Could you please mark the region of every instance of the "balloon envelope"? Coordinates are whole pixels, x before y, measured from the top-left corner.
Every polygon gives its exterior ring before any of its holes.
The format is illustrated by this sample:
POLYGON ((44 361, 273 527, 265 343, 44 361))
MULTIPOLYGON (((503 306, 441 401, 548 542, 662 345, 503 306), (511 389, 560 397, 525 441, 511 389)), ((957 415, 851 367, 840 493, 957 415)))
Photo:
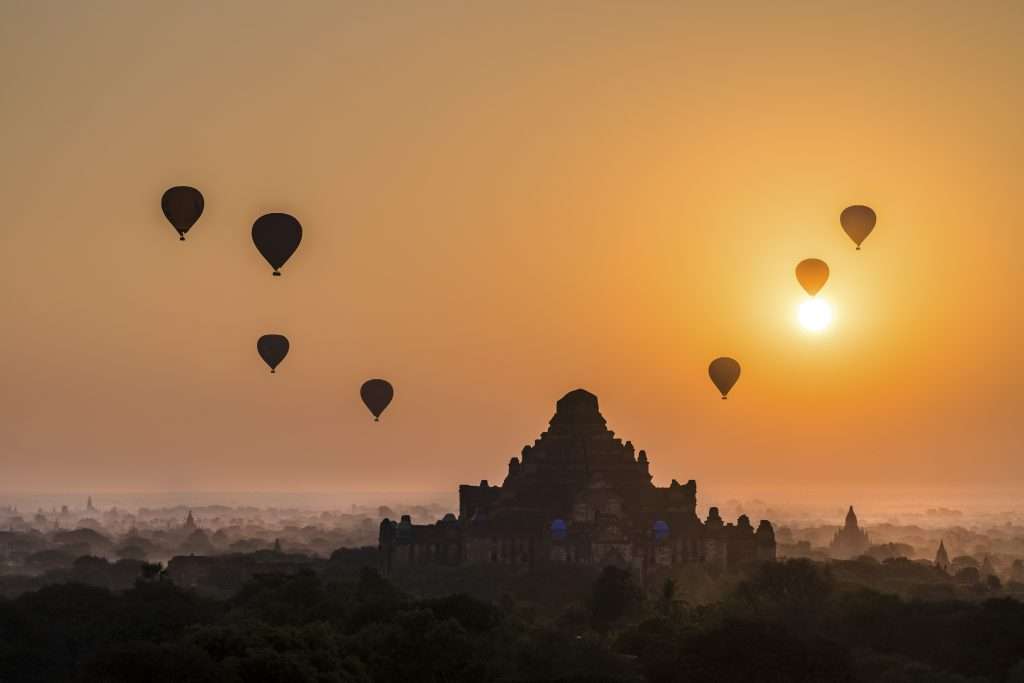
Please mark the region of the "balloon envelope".
POLYGON ((872 208, 862 205, 852 205, 841 211, 840 222, 844 230, 857 246, 858 251, 862 242, 869 236, 876 224, 877 216, 872 208))
POLYGON ((796 268, 796 277, 803 288, 813 297, 820 291, 827 281, 829 276, 829 269, 826 263, 819 259, 805 259, 798 264, 796 268))
POLYGON ((276 368, 283 360, 288 353, 290 346, 288 339, 284 335, 276 334, 268 334, 260 337, 257 342, 257 348, 258 352, 261 357, 271 369, 271 373, 275 372, 276 368))
POLYGON ((741 371, 740 365, 735 359, 728 357, 719 357, 712 361, 709 366, 709 375, 712 381, 721 394, 724 400, 727 395, 738 379, 741 371))
POLYGON ((381 414, 388 406, 392 400, 394 395, 394 391, 392 385, 385 380, 379 379, 370 379, 363 384, 360 390, 360 395, 364 403, 374 416, 377 422, 381 414))
POLYGON ((280 275, 279 270, 295 251, 301 242, 302 234, 302 228, 299 222, 293 217, 287 214, 279 213, 270 213, 258 218, 252 226, 252 239, 259 252, 273 268, 275 276, 280 275))
POLYGON ((161 207, 165 216, 179 234, 181 241, 185 239, 184 235, 198 220, 204 209, 204 199, 201 193, 195 188, 186 186, 175 186, 166 190, 161 199, 161 207))

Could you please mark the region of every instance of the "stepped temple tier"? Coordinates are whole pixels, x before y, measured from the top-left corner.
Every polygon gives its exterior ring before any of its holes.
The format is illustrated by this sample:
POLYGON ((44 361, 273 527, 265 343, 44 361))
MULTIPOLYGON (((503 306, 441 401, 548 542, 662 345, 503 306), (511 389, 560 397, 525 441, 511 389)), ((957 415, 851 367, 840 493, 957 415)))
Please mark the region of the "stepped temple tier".
POLYGON ((430 564, 453 565, 495 563, 533 567, 546 563, 575 563, 632 567, 643 573, 658 567, 700 562, 721 568, 745 562, 774 560, 776 548, 772 523, 762 519, 755 531, 745 514, 734 524, 725 524, 713 506, 704 523, 696 515, 696 483, 672 481, 670 487, 654 487, 646 453, 615 437, 599 410, 597 396, 578 388, 559 400, 547 431, 508 463, 508 474, 501 485, 462 485, 459 489, 459 517, 450 513, 433 525, 414 525, 406 514, 397 522, 387 519, 381 521, 379 542, 382 570, 386 573, 397 567, 430 564))

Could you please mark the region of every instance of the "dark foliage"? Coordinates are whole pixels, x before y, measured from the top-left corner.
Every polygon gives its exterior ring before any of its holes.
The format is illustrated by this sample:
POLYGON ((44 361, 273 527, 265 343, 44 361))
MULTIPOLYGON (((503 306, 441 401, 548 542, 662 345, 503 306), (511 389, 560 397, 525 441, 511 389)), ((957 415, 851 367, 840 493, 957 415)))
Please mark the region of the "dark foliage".
MULTIPOLYGON (((559 619, 535 618, 512 598, 496 604, 458 593, 428 598, 411 597, 371 570, 319 574, 313 571, 257 576, 229 600, 212 599, 178 587, 153 566, 142 567, 135 586, 122 592, 76 583, 53 585, 0 603, 0 680, 12 683, 27 681, 171 682, 184 681, 230 683, 273 681, 350 683, 570 681, 619 683, 646 680, 658 683, 717 681, 926 681, 1015 683, 1024 679, 1024 604, 1012 599, 921 601, 843 586, 826 567, 804 560, 757 567, 719 603, 696 607, 675 600, 676 583, 659 583, 646 601, 630 572, 607 567, 593 582, 589 599, 565 610, 559 619)), ((77 570, 102 569, 90 559, 77 570)))
POLYGON ((591 609, 595 626, 601 630, 605 629, 610 625, 636 610, 640 603, 641 597, 641 592, 635 584, 629 571, 615 567, 609 566, 602 571, 594 585, 591 609))

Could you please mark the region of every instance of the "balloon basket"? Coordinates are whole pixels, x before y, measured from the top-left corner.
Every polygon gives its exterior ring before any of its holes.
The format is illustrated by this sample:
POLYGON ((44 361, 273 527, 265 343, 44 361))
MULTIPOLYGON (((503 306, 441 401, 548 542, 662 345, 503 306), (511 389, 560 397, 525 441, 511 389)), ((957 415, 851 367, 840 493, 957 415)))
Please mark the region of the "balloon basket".
POLYGON ((281 274, 277 271, 275 271, 271 274, 276 277, 280 277, 281 274))

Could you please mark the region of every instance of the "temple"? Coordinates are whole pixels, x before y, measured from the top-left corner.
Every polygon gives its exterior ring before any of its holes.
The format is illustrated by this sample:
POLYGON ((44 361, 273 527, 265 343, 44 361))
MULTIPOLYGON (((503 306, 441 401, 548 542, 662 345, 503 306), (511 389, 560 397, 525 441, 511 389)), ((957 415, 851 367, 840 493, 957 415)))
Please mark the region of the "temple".
POLYGON ((944 541, 940 539, 940 544, 937 550, 934 563, 937 568, 944 572, 948 572, 950 562, 947 551, 944 546, 944 541))
POLYGON ((775 560, 776 547, 772 523, 762 520, 755 531, 744 514, 734 523, 725 524, 714 506, 703 523, 696 514, 696 483, 672 481, 670 487, 654 487, 646 453, 615 437, 599 410, 597 396, 578 388, 559 400, 547 431, 508 463, 508 474, 500 486, 487 483, 459 486, 459 515, 449 514, 434 524, 414 525, 406 514, 398 522, 385 518, 380 525, 379 545, 382 571, 389 573, 396 567, 429 564, 453 565, 495 563, 533 567, 545 563, 613 564, 645 572, 656 567, 698 562, 722 568, 750 561, 775 560))
POLYGON ((845 559, 856 557, 864 553, 870 546, 870 540, 868 534, 863 530, 859 526, 857 517, 851 504, 846 517, 844 526, 835 533, 830 547, 831 555, 836 558, 845 559))

